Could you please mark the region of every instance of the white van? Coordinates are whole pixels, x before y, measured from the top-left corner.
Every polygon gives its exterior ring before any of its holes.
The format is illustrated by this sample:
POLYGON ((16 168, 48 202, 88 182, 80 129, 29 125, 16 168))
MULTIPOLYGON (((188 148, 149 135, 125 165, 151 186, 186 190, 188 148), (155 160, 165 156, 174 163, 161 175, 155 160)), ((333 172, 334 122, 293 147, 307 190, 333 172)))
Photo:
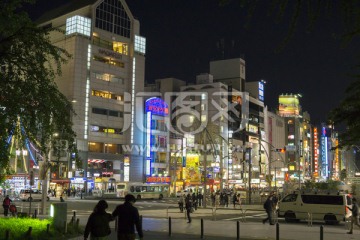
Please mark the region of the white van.
POLYGON ((342 193, 332 194, 295 192, 287 195, 279 201, 279 206, 278 213, 279 217, 284 217, 286 222, 295 221, 306 220, 310 219, 312 221, 325 221, 326 224, 336 224, 343 221, 351 216, 351 211, 347 209, 347 205, 350 208, 352 204, 351 195, 342 193))
MULTIPOLYGON (((37 200, 41 201, 42 199, 42 195, 41 191, 40 191, 36 189, 31 189, 33 190, 27 189, 22 189, 20 192, 19 196, 22 201, 32 201, 37 200), (31 197, 30 194, 30 190, 31 192, 31 197)), ((48 196, 46 197, 47 201, 49 201, 49 197, 48 196)))

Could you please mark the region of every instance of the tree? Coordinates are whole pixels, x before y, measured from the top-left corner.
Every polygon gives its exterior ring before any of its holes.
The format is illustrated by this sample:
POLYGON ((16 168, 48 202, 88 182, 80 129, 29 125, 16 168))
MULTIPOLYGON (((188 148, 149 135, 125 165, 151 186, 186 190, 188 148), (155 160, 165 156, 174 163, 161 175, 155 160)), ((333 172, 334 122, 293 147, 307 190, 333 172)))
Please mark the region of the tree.
POLYGON ((22 10, 25 3, 32 3, 32 0, 8 0, 0 2, 0 82, 0 168, 2 171, 0 174, 3 177, 9 169, 9 161, 10 157, 7 139, 19 119, 29 139, 34 142, 38 143, 37 146, 46 158, 49 150, 49 142, 53 133, 58 132, 61 134, 62 138, 67 140, 70 144, 69 148, 74 149, 74 140, 75 134, 72 129, 71 112, 73 112, 71 103, 66 98, 58 89, 54 81, 55 76, 61 74, 61 64, 65 63, 70 56, 66 51, 51 44, 48 36, 49 32, 55 30, 50 28, 40 28, 33 23, 26 13, 22 10))
MULTIPOLYGON (((359 145, 360 139, 360 80, 357 80, 350 85, 347 89, 345 98, 340 102, 339 106, 332 110, 329 115, 329 121, 336 125, 342 124, 342 123, 346 125, 346 129, 339 134, 339 146, 340 148, 348 146, 350 147, 354 145, 359 145)), ((358 75, 356 77, 360 79, 358 75)))

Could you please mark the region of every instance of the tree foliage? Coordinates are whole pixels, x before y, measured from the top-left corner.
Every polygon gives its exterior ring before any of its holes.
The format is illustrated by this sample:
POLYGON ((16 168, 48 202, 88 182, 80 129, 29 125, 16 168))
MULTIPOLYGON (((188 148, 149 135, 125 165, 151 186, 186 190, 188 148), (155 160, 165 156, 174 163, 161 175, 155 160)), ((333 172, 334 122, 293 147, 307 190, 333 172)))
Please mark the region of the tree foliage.
POLYGON ((8 150, 9 144, 7 140, 18 120, 20 120, 27 138, 36 143, 38 147, 45 157, 48 150, 49 141, 53 133, 58 132, 63 139, 67 139, 71 145, 70 148, 75 148, 73 144, 75 135, 72 129, 71 115, 72 109, 71 103, 67 99, 58 89, 54 81, 55 76, 61 73, 61 64, 65 63, 70 56, 66 51, 56 46, 52 45, 48 36, 49 32, 55 30, 40 28, 30 20, 26 12, 22 11, 24 3, 31 3, 31 0, 6 0, 0 2, 0 81, 0 170, 8 169, 10 156, 8 150))
MULTIPOLYGON (((339 134, 340 143, 339 141, 339 148, 348 146, 359 145, 360 141, 360 80, 357 80, 350 85, 347 89, 345 98, 341 101, 339 105, 330 112, 329 119, 333 124, 338 125, 343 123, 347 126, 345 130, 339 134)), ((355 76, 359 79, 360 79, 360 76, 355 76)))

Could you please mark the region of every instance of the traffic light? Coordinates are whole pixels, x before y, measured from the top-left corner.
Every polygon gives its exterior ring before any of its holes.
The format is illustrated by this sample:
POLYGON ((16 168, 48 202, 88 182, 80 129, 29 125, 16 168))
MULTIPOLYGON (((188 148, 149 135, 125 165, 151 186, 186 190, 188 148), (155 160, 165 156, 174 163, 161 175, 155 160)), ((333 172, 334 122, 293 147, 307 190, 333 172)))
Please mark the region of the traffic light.
POLYGON ((279 152, 284 153, 286 152, 286 149, 285 148, 281 148, 279 149, 275 149, 275 152, 279 152))

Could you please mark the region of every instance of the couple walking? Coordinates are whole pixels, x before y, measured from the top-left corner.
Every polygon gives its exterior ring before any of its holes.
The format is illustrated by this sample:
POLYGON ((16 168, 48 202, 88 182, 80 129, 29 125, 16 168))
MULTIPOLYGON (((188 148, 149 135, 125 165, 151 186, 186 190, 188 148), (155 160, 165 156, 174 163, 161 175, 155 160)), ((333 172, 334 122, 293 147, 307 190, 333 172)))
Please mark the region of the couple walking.
POLYGON ((89 217, 88 221, 85 228, 84 236, 84 240, 87 240, 90 234, 90 240, 109 240, 108 236, 112 233, 108 222, 115 220, 116 217, 118 217, 117 228, 117 240, 135 240, 135 226, 141 240, 143 239, 143 235, 141 223, 139 213, 137 208, 133 206, 136 201, 135 197, 129 194, 125 196, 125 200, 124 204, 118 205, 112 214, 106 212, 108 205, 105 200, 100 200, 95 207, 93 213, 89 217))

